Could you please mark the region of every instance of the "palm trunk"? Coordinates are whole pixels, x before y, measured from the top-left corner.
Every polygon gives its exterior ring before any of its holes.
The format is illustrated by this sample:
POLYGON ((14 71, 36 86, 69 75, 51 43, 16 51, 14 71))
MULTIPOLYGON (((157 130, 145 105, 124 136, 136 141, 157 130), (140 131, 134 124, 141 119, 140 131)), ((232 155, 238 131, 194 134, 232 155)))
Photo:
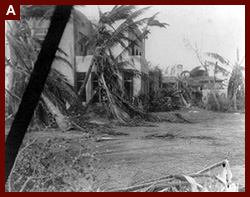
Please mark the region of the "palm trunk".
POLYGON ((220 106, 217 98, 216 95, 212 89, 212 94, 214 98, 218 112, 220 110, 220 106))
POLYGON ((93 55, 93 59, 92 57, 91 63, 86 75, 82 84, 78 92, 79 97, 81 98, 85 89, 86 85, 88 81, 94 65, 95 55, 93 55))
POLYGON ((181 93, 180 96, 184 105, 186 108, 190 108, 191 104, 187 102, 187 101, 183 96, 181 93))
POLYGON ((218 112, 220 110, 220 106, 218 100, 214 91, 216 90, 215 83, 216 83, 215 80, 215 76, 213 80, 213 85, 212 94, 214 98, 218 112))
POLYGON ((215 85, 216 81, 215 80, 215 74, 213 78, 213 83, 211 87, 211 85, 210 78, 209 80, 210 92, 212 95, 214 99, 216 106, 217 110, 219 111, 220 110, 220 106, 217 98, 215 92, 215 88, 216 90, 215 85))
POLYGON ((70 124, 70 121, 66 118, 68 117, 64 116, 58 107, 56 107, 46 95, 42 93, 41 97, 46 105, 48 109, 55 119, 61 131, 65 131, 69 128, 70 124))
POLYGON ((99 80, 100 80, 101 83, 106 92, 109 104, 109 107, 113 116, 118 119, 119 122, 123 124, 126 124, 130 119, 130 118, 129 114, 128 114, 119 108, 116 103, 113 96, 110 92, 105 80, 103 73, 102 73, 99 80))
POLYGON ((235 112, 237 109, 237 88, 233 93, 233 106, 235 112))

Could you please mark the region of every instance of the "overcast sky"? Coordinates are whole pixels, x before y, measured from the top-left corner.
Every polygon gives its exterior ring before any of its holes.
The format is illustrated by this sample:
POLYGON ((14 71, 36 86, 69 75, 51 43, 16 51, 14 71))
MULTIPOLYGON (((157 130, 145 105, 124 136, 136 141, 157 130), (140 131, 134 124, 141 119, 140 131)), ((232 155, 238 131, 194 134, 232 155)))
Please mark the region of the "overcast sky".
MULTIPOLYGON (((245 54, 245 5, 153 5, 151 9, 144 14, 145 18, 159 12, 160 12, 156 19, 171 25, 166 29, 164 29, 155 27, 151 29, 151 34, 146 41, 146 59, 156 66, 157 65, 164 70, 168 66, 176 64, 182 64, 186 70, 189 70, 200 65, 193 51, 188 49, 185 45, 183 39, 187 39, 194 45, 196 42, 200 51, 204 52, 216 52, 233 62, 236 62, 236 49, 239 48, 240 56, 242 58, 245 54)), ((98 10, 97 6, 87 5, 84 9, 84 14, 91 18, 97 18, 98 14, 98 10)), ((109 11, 113 6, 111 5, 100 5, 101 11, 109 11)), ((146 5, 141 5, 138 7, 143 7, 146 5)))

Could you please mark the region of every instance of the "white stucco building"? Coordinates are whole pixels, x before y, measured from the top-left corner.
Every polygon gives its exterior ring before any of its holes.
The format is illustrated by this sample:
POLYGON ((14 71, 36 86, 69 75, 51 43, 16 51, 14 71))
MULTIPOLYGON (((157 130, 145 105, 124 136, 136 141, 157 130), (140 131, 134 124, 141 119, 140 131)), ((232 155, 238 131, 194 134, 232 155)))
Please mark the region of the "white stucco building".
MULTIPOLYGON (((60 61, 55 61, 52 66, 64 75, 65 75, 70 84, 78 91, 85 77, 91 63, 93 56, 93 49, 86 50, 85 46, 78 41, 84 37, 93 33, 93 30, 91 22, 86 16, 79 11, 74 9, 72 13, 71 17, 65 28, 59 47, 63 53, 59 52, 57 55, 62 57, 66 59, 71 65, 70 67, 66 62, 60 61)), ((132 66, 125 68, 128 69, 134 69, 143 74, 140 76, 132 76, 125 72, 120 74, 121 82, 124 89, 128 96, 128 99, 132 101, 133 97, 137 97, 141 94, 148 94, 148 82, 143 79, 142 75, 148 75, 149 71, 147 63, 145 59, 145 46, 144 41, 141 42, 139 42, 137 46, 132 46, 129 52, 124 59, 130 62, 132 66)), ((31 18, 27 21, 33 33, 36 33, 40 40, 44 40, 48 30, 51 21, 45 19, 40 23, 38 18, 31 18)), ((95 66, 87 83, 83 100, 87 102, 92 98, 95 88, 98 84, 94 76, 95 66)), ((113 50, 117 55, 123 49, 119 46, 113 50)), ((133 35, 127 35, 132 39, 137 38, 133 35)), ((9 54, 9 49, 7 45, 5 51, 9 54)), ((136 33, 140 34, 139 29, 136 33)))

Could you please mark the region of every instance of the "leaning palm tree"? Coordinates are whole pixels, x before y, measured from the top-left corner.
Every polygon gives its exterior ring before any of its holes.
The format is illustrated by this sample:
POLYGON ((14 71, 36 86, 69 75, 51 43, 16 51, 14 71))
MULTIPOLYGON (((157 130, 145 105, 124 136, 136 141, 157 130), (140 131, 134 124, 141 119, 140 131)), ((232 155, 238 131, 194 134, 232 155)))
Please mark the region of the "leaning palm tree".
MULTIPOLYGON (((204 75, 209 76, 209 68, 208 70, 209 64, 208 65, 207 61, 204 61, 202 53, 200 52, 198 48, 197 43, 193 46, 191 42, 187 39, 184 39, 184 42, 187 48, 192 50, 195 54, 200 64, 203 68, 205 72, 202 74, 206 74, 204 75)), ((212 84, 209 79, 209 84, 210 94, 214 100, 216 105, 217 110, 219 110, 220 106, 217 98, 215 92, 215 79, 212 84)), ((198 74, 199 73, 195 73, 201 68, 199 67, 198 66, 196 71, 196 67, 194 71, 193 70, 194 75, 198 74)), ((199 74, 201 74, 200 72, 199 74)))
MULTIPOLYGON (((137 45, 141 40, 141 42, 147 37, 150 32, 148 28, 152 26, 165 27, 169 24, 159 22, 154 14, 152 17, 138 19, 141 15, 147 11, 150 7, 146 7, 141 9, 136 9, 136 5, 124 5, 118 6, 117 4, 111 11, 103 13, 99 9, 99 20, 97 24, 92 24, 95 30, 93 34, 85 37, 81 41, 87 49, 94 51, 92 61, 88 70, 85 78, 77 94, 82 95, 94 66, 96 67, 96 73, 98 77, 99 86, 100 86, 107 100, 102 102, 104 105, 108 105, 112 115, 116 117, 121 122, 127 122, 130 118, 132 114, 141 115, 146 115, 142 111, 123 99, 122 94, 122 88, 119 81, 119 76, 131 62, 125 60, 124 57, 128 52, 132 45, 137 45), (120 54, 114 55, 113 51, 118 45, 121 46, 122 50, 120 54), (137 30, 141 28, 142 32, 138 35, 137 30), (128 35, 134 35, 135 39, 131 39, 128 35)), ((133 69, 129 70, 135 74, 139 74, 133 69)))
POLYGON ((237 62, 236 62, 233 68, 230 79, 229 78, 228 91, 228 98, 233 101, 233 109, 236 110, 237 110, 238 106, 237 105, 237 100, 241 99, 245 99, 245 80, 242 71, 245 69, 237 62))
POLYGON ((234 110, 237 110, 237 99, 244 99, 245 97, 245 80, 242 71, 244 71, 245 68, 242 65, 243 62, 245 58, 244 56, 240 61, 239 55, 239 51, 237 48, 237 61, 233 64, 228 60, 220 55, 216 53, 207 53, 207 55, 217 60, 221 63, 229 67, 229 70, 221 67, 217 64, 217 61, 215 65, 213 62, 207 62, 211 65, 215 66, 215 72, 220 72, 227 76, 230 76, 228 86, 228 99, 232 101, 234 110), (237 97, 241 97, 242 98, 237 98, 237 97))
MULTIPOLYGON (((38 56, 40 46, 42 41, 38 38, 36 32, 31 29, 26 19, 32 16, 29 15, 32 8, 36 9, 41 10, 34 6, 34 7, 25 6, 21 8, 21 16, 23 16, 20 21, 13 21, 10 26, 10 30, 6 34, 7 39, 11 52, 11 56, 9 60, 6 56, 6 65, 11 68, 13 77, 9 88, 7 88, 5 92, 10 105, 14 103, 19 104, 23 93, 27 84, 35 62, 38 56)), ((65 103, 70 103, 73 101, 78 102, 78 98, 77 95, 65 77, 59 72, 55 69, 52 69, 47 79, 44 90, 42 93, 40 102, 34 115, 38 114, 39 108, 43 114, 51 114, 56 121, 60 129, 64 130, 68 127, 70 123, 67 118, 66 114, 65 103)), ((62 61, 71 67, 71 64, 59 54, 63 52, 65 56, 66 54, 62 50, 58 49, 58 54, 54 61, 62 61)), ((53 8, 54 7, 50 7, 49 13, 45 11, 46 9, 41 13, 37 17, 41 18, 42 13, 46 12, 46 17, 52 16, 51 15, 53 8)), ((17 109, 13 109, 12 112, 14 115, 17 109)))

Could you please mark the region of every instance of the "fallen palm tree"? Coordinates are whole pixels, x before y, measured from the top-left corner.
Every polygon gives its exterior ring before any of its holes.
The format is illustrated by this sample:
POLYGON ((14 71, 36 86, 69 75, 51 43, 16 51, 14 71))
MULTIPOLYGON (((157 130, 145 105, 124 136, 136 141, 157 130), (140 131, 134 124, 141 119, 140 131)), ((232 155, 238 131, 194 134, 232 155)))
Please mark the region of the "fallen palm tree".
POLYGON ((156 27, 165 28, 170 25, 160 22, 156 18, 157 14, 150 17, 140 17, 151 7, 147 7, 139 9, 134 5, 117 5, 110 11, 102 13, 99 9, 99 16, 100 18, 97 24, 93 24, 93 33, 85 36, 78 42, 84 45, 87 51, 89 50, 93 57, 92 59, 84 80, 80 87, 78 94, 81 97, 85 91, 86 85, 89 80, 91 73, 95 72, 95 74, 98 79, 99 87, 99 100, 103 105, 109 116, 117 120, 122 124, 130 124, 135 118, 152 119, 152 117, 137 107, 133 104, 128 102, 124 99, 127 95, 122 84, 123 82, 121 78, 122 73, 127 72, 133 76, 139 75, 139 71, 136 70, 133 61, 127 60, 131 50, 135 46, 140 46, 150 33, 150 27, 156 27), (122 48, 121 52, 114 54, 118 46, 122 48), (128 69, 130 67, 133 69, 128 69))
POLYGON ((233 183, 232 180, 233 175, 232 174, 228 160, 224 160, 220 162, 210 166, 198 172, 192 174, 186 175, 170 175, 158 178, 159 179, 150 180, 141 184, 125 188, 110 190, 105 190, 105 192, 239 192, 239 186, 237 183, 233 183))

